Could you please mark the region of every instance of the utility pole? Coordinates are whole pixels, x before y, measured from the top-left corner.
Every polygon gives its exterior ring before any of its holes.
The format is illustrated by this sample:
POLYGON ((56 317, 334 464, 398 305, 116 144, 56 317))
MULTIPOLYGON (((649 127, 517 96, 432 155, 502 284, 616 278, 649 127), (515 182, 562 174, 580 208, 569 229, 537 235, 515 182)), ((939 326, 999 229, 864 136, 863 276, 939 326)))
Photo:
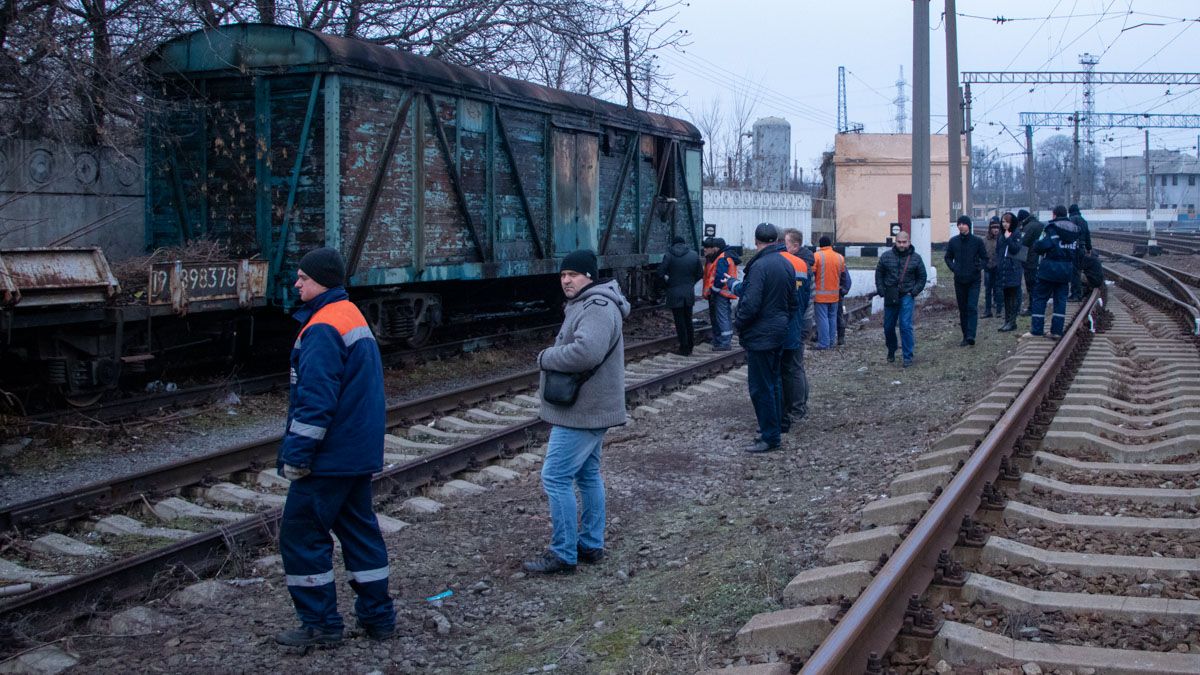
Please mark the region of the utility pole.
MULTIPOLYGON (((967 160, 973 170, 973 159, 972 136, 973 126, 971 120, 971 91, 970 84, 968 81, 963 89, 964 113, 965 121, 964 128, 967 160)), ((964 204, 964 211, 969 214, 973 211, 972 181, 968 179, 965 185, 964 204)), ((973 171, 968 169, 967 176, 971 176, 973 171)))
POLYGON ((913 0, 913 111, 911 201, 911 239, 915 250, 920 254, 927 265, 931 265, 930 196, 930 131, 929 12, 929 0, 913 0))
POLYGON ((963 193, 961 157, 962 110, 962 95, 959 88, 958 61, 957 56, 956 15, 955 0, 945 0, 946 59, 947 77, 947 108, 948 122, 947 126, 949 165, 949 218, 953 224, 962 213, 963 203, 963 193))
POLYGON ((1080 158, 1080 147, 1079 128, 1080 116, 1077 111, 1073 116, 1074 127, 1073 144, 1073 163, 1072 178, 1071 203, 1078 204, 1080 200, 1080 184, 1079 186, 1080 174, 1079 164, 1080 158))
POLYGON ((1036 198, 1034 172, 1033 137, 1033 128, 1030 124, 1025 127, 1026 141, 1026 160, 1025 164, 1026 170, 1026 190, 1030 213, 1036 215, 1038 210, 1036 203, 1036 198))
POLYGON ((1157 247, 1156 237, 1153 216, 1153 183, 1154 177, 1151 171, 1150 149, 1149 138, 1149 131, 1144 129, 1145 147, 1146 200, 1146 222, 1148 235, 1147 250, 1147 255, 1152 255, 1157 247))
POLYGON ((628 26, 622 28, 623 34, 624 60, 624 66, 626 86, 627 106, 631 111, 634 107, 633 98, 633 88, 632 73, 630 53, 630 32, 628 26))

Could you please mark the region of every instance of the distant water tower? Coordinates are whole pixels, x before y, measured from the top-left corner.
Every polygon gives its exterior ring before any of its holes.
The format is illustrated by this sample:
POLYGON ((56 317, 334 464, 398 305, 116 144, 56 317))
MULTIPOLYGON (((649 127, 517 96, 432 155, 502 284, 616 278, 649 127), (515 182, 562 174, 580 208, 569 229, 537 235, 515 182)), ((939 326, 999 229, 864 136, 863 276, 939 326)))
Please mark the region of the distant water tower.
POLYGON ((752 128, 754 142, 753 153, 754 164, 753 179, 753 188, 761 190, 780 191, 786 189, 790 178, 789 172, 791 143, 790 138, 790 125, 786 120, 776 117, 766 117, 756 121, 752 128))

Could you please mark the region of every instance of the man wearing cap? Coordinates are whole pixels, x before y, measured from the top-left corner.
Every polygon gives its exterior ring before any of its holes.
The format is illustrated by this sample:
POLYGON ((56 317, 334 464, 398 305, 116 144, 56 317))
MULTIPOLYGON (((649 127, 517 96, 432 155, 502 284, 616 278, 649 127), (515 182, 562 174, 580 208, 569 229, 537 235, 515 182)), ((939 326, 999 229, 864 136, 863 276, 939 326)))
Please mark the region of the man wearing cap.
POLYGON ((959 234, 949 240, 944 258, 954 277, 955 291, 959 314, 962 339, 958 346, 974 346, 978 320, 978 302, 981 280, 981 272, 985 268, 988 257, 986 247, 983 239, 971 233, 971 220, 969 216, 963 215, 956 220, 959 234))
POLYGON ((1021 228, 1021 244, 1026 253, 1026 257, 1022 264, 1027 300, 1027 306, 1024 312, 1027 316, 1031 314, 1033 301, 1033 291, 1036 286, 1039 256, 1033 248, 1036 241, 1041 237, 1044 227, 1037 217, 1026 210, 1022 209, 1018 211, 1017 218, 1021 228))
POLYGON ((565 406, 542 400, 539 416, 552 426, 541 474, 543 488, 548 498, 552 527, 551 547, 541 556, 523 564, 525 572, 536 574, 573 573, 578 562, 598 563, 604 555, 605 490, 600 468, 602 441, 608 428, 626 423, 623 340, 622 328, 631 308, 615 280, 598 281, 598 261, 593 251, 581 250, 568 254, 561 264, 560 283, 566 299, 564 322, 552 346, 542 351, 536 359, 542 372, 541 391, 546 392, 546 370, 567 373, 591 373, 580 386, 574 403, 565 406), (580 493, 582 513, 577 513, 575 487, 580 493))
POLYGON ((797 296, 797 272, 783 254, 787 246, 780 241, 777 228, 769 223, 760 223, 755 230, 756 256, 746 265, 744 282, 735 286, 734 291, 739 298, 734 324, 739 333, 740 343, 747 354, 749 392, 758 423, 759 437, 746 448, 747 452, 758 453, 778 449, 781 440, 782 408, 781 356, 794 315, 799 311, 797 296))
POLYGON ((998 268, 1001 255, 998 246, 1001 240, 1001 222, 999 216, 993 216, 989 222, 985 243, 988 257, 984 273, 984 282, 985 310, 982 318, 990 318, 1003 314, 1004 305, 1002 287, 999 281, 999 272, 998 268), (993 314, 993 305, 995 305, 995 314, 993 314))
POLYGON ((370 639, 387 639, 394 633, 395 614, 388 588, 388 555, 372 504, 371 476, 383 468, 385 402, 380 352, 369 326, 344 289, 344 263, 340 254, 329 247, 308 252, 300 261, 295 286, 304 304, 293 316, 303 325, 292 349, 290 402, 284 435, 277 460, 277 471, 291 481, 280 524, 279 541, 286 582, 302 625, 275 636, 279 644, 297 647, 338 644, 343 638, 343 622, 337 608, 330 531, 340 540, 349 583, 357 595, 355 609, 359 625, 370 639))
POLYGON ((726 278, 737 279, 739 258, 726 244, 725 239, 718 237, 712 237, 705 240, 703 245, 706 262, 702 290, 703 297, 708 300, 713 351, 730 351, 733 332, 731 304, 737 297, 729 287, 726 278))
POLYGON ((695 283, 703 277, 704 270, 698 254, 686 245, 685 238, 676 236, 659 266, 658 275, 667 284, 666 305, 672 312, 679 342, 679 355, 690 356, 694 347, 693 308, 695 301, 695 283))

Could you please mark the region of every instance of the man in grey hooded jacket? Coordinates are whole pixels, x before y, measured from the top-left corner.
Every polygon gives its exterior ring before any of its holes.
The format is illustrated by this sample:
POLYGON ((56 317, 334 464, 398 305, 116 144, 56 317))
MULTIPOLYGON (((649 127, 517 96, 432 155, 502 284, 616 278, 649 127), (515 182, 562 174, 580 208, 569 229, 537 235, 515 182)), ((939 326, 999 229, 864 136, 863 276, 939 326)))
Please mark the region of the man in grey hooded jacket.
POLYGON ((540 417, 552 425, 542 471, 542 483, 548 499, 552 525, 552 540, 548 551, 539 558, 523 563, 526 572, 544 574, 574 572, 577 562, 592 563, 601 561, 604 552, 605 502, 604 484, 600 471, 602 440, 608 428, 626 423, 622 322, 631 309, 616 280, 598 281, 598 263, 594 253, 583 249, 565 256, 559 278, 566 298, 565 319, 553 346, 542 351, 537 358, 545 390, 545 370, 576 373, 597 369, 581 386, 574 404, 563 406, 542 400, 540 417), (577 514, 575 491, 577 485, 581 496, 582 514, 577 514))

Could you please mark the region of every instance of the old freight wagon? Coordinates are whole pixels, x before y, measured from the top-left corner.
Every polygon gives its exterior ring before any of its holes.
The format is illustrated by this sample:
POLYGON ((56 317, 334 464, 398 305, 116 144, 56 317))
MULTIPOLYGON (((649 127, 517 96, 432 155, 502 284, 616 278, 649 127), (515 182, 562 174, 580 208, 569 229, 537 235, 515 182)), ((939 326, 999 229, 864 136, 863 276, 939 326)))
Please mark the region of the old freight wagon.
POLYGON ((443 318, 465 311, 487 311, 560 299, 555 278, 561 257, 578 248, 592 248, 633 297, 645 293, 648 271, 678 234, 696 247, 700 228, 701 137, 687 122, 353 40, 290 27, 251 24, 224 26, 193 32, 163 44, 147 62, 159 79, 153 92, 165 105, 148 123, 146 233, 149 247, 175 246, 194 238, 221 239, 238 257, 256 255, 269 262, 267 299, 283 309, 298 301, 289 287, 302 252, 324 244, 341 250, 347 261, 352 294, 383 341, 422 342, 443 318))

